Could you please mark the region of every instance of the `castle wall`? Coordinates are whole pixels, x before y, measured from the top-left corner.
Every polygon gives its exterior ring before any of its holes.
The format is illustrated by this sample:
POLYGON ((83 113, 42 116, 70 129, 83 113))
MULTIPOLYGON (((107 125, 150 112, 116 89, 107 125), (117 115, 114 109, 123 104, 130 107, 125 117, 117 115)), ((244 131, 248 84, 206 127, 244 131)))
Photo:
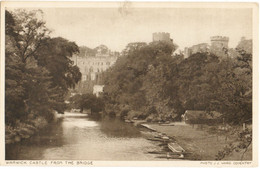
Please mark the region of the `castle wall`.
POLYGON ((228 48, 229 37, 228 39, 228 37, 218 36, 215 36, 211 37, 211 48, 213 49, 217 49, 228 48))
POLYGON ((73 56, 72 59, 74 63, 74 65, 76 65, 79 67, 80 71, 82 74, 82 78, 81 80, 76 87, 79 92, 84 93, 91 93, 93 90, 93 86, 102 82, 102 73, 108 69, 112 66, 113 66, 117 59, 117 57, 115 56, 111 56, 106 54, 102 55, 100 53, 96 55, 91 57, 85 57, 73 56))
POLYGON ((157 33, 153 33, 153 42, 158 41, 167 41, 171 42, 172 40, 170 38, 170 33, 163 32, 159 32, 157 33))
POLYGON ((184 58, 188 58, 191 55, 200 52, 209 52, 213 53, 218 56, 227 56, 226 52, 228 48, 228 46, 229 38, 224 36, 214 36, 210 38, 211 42, 211 43, 210 47, 207 43, 203 43, 196 45, 191 46, 193 47, 185 48, 184 51, 184 58))

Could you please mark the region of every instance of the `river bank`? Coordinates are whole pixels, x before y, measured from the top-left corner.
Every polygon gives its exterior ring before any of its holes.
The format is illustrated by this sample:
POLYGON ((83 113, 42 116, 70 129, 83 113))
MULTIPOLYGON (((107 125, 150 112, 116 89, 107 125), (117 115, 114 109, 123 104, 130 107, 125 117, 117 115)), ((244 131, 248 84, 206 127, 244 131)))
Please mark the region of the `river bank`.
POLYGON ((29 138, 38 132, 42 129, 47 126, 48 122, 43 118, 42 117, 38 117, 38 118, 25 122, 21 122, 17 121, 15 127, 8 125, 5 126, 5 144, 10 144, 14 143, 19 142, 24 139, 28 139, 29 138))
MULTIPOLYGON (((29 138, 36 134, 46 127, 47 127, 50 122, 48 122, 45 118, 41 116, 36 116, 38 117, 28 118, 26 121, 22 122, 18 120, 14 123, 16 124, 12 126, 10 125, 5 125, 5 143, 6 145, 16 143, 29 138)), ((58 117, 61 115, 57 114, 59 113, 53 112, 53 117, 52 122, 56 122, 58 117)))
MULTIPOLYGON (((180 122, 171 123, 171 125, 163 125, 155 123, 148 123, 144 121, 133 120, 133 125, 140 125, 144 126, 148 128, 153 132, 171 138, 174 142, 182 147, 188 154, 187 159, 192 160, 216 160, 216 155, 228 145, 235 142, 235 137, 227 134, 210 133, 209 129, 205 125, 203 129, 200 125, 190 125, 180 122)), ((222 160, 240 160, 242 153, 235 151, 222 160)), ((250 146, 248 150, 244 155, 243 160, 252 160, 252 146, 250 146)))

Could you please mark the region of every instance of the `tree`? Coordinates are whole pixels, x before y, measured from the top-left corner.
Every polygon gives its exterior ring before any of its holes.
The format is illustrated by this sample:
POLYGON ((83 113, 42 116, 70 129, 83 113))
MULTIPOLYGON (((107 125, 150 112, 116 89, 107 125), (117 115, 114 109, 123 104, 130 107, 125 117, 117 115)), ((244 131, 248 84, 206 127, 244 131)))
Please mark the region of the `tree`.
MULTIPOLYGON (((147 102, 149 98, 154 99, 156 98, 152 97, 147 97, 148 92, 154 93, 149 86, 150 84, 146 84, 146 82, 153 84, 153 81, 148 81, 146 77, 149 73, 151 67, 158 68, 160 64, 161 66, 171 60, 172 60, 171 54, 176 48, 174 45, 167 42, 153 42, 147 45, 140 43, 129 44, 127 48, 130 48, 127 54, 118 59, 115 65, 106 73, 105 77, 105 81, 104 96, 106 99, 107 103, 115 105, 118 109, 117 115, 125 111, 120 109, 126 107, 130 107, 130 109, 144 112, 149 110, 145 110, 148 105, 146 104, 152 104, 151 102, 147 102)), ((162 88, 157 86, 159 90, 162 88)), ((117 110, 117 108, 114 109, 117 110)))
POLYGON ((38 10, 34 11, 18 10, 14 12, 6 12, 6 78, 6 107, 6 122, 15 125, 15 121, 18 119, 24 121, 30 113, 36 116, 44 116, 48 121, 52 119, 54 110, 55 110, 62 114, 66 108, 64 100, 69 88, 73 88, 77 82, 81 79, 81 74, 78 67, 73 65, 72 61, 70 59, 74 53, 78 52, 78 46, 74 43, 62 38, 52 38, 48 37, 49 30, 46 27, 44 22, 41 18, 42 12, 38 10))
MULTIPOLYGON (((30 11, 24 10, 17 10, 17 12, 14 12, 13 15, 15 21, 14 32, 17 36, 14 36, 14 46, 18 49, 17 51, 17 55, 21 58, 22 62, 26 63, 26 61, 29 57, 33 57, 37 51, 39 47, 43 45, 45 40, 48 36, 50 32, 47 28, 46 29, 45 23, 42 19, 42 14, 43 14, 41 10, 34 10, 30 11)), ((9 15, 8 13, 7 16, 9 15)))
POLYGON ((66 106, 64 102, 69 88, 74 88, 77 83, 81 80, 81 75, 80 71, 78 67, 74 65, 70 58, 79 51, 78 46, 73 42, 71 42, 63 38, 60 37, 56 38, 50 38, 45 41, 45 45, 40 47, 38 51, 35 56, 39 66, 45 67, 48 71, 51 78, 51 87, 56 89, 56 91, 53 99, 56 101, 56 105, 54 109, 58 111, 59 113, 63 113, 66 108, 66 106))
POLYGON ((5 75, 6 79, 5 80, 5 120, 7 124, 14 123, 15 119, 23 116, 23 111, 25 108, 25 104, 23 100, 24 99, 25 91, 23 87, 23 64, 21 58, 16 55, 17 51, 17 49, 14 45, 15 39, 17 35, 14 31, 15 24, 16 24, 13 16, 10 12, 6 11, 5 19, 6 21, 5 27, 6 29, 5 35, 6 33, 5 40, 5 75))
POLYGON ((71 106, 73 108, 77 108, 81 110, 81 112, 85 109, 90 109, 91 111, 91 112, 90 116, 94 117, 98 117, 100 112, 105 110, 104 109, 105 105, 103 99, 92 94, 85 94, 81 95, 76 95, 70 98, 71 106))
POLYGON ((243 54, 233 59, 227 59, 222 61, 219 66, 220 70, 218 76, 219 81, 220 79, 220 84, 218 90, 216 90, 216 94, 218 97, 214 100, 214 104, 215 108, 222 112, 225 118, 230 122, 234 124, 241 124, 247 121, 252 119, 252 69, 251 64, 252 54, 243 54))

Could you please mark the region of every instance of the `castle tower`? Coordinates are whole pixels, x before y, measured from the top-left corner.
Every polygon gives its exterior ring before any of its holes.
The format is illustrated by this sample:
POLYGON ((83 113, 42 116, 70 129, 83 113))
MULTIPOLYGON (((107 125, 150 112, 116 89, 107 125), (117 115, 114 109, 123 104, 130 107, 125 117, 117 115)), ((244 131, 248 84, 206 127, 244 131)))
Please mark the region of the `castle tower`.
POLYGON ((214 36, 210 38, 211 40, 211 48, 215 50, 222 50, 224 48, 228 49, 228 46, 229 38, 224 36, 214 36))
POLYGON ((172 42, 172 39, 170 39, 170 33, 162 32, 156 32, 158 33, 153 33, 153 42, 158 41, 163 41, 172 42))

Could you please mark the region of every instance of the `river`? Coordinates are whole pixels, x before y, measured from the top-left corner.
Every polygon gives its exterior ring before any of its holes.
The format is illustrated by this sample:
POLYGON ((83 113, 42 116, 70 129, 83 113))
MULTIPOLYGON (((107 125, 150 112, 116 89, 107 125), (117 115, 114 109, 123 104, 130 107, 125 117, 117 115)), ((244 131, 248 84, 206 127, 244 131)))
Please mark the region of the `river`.
POLYGON ((140 161, 145 160, 163 160, 158 158, 153 154, 149 154, 148 151, 154 151, 159 149, 158 145, 154 142, 145 139, 143 134, 134 126, 116 119, 104 119, 100 121, 95 121, 88 118, 86 114, 67 112, 56 120, 58 121, 49 125, 47 128, 30 138, 15 144, 9 145, 6 148, 6 160, 127 160, 125 161, 136 160, 140 161))

